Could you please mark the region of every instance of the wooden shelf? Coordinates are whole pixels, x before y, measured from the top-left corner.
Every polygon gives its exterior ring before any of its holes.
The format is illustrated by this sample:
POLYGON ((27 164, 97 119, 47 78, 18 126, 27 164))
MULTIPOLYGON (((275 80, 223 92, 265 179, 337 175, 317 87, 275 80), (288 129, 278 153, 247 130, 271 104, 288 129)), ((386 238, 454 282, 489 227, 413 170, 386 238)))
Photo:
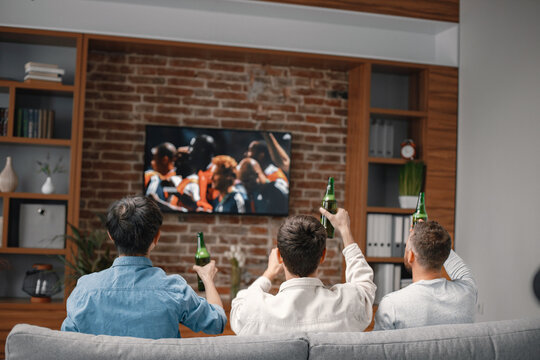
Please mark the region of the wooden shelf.
POLYGON ((375 115, 384 116, 390 118, 395 118, 400 119, 398 118, 409 119, 417 119, 427 117, 427 112, 423 111, 409 110, 389 109, 379 108, 370 108, 370 114, 375 115))
POLYGON ((409 160, 400 158, 389 158, 373 157, 369 157, 368 159, 368 163, 377 164, 399 165, 403 165, 407 163, 409 160))
POLYGON ((401 257, 366 257, 367 262, 370 263, 403 263, 403 258, 401 257))
POLYGON ((15 309, 50 310, 61 310, 65 309, 65 307, 63 299, 54 299, 49 303, 31 303, 29 298, 8 298, 0 297, 0 309, 14 310, 15 309))
POLYGON ((0 143, 12 143, 30 145, 35 145, 56 146, 60 146, 71 147, 72 141, 68 139, 59 139, 37 138, 17 137, 9 136, 0 136, 0 143))
POLYGON ((39 90, 57 92, 69 93, 73 93, 76 88, 72 85, 65 85, 61 83, 54 82, 40 81, 29 81, 23 82, 11 80, 4 80, 0 79, 0 87, 12 87, 18 89, 39 90))
POLYGON ((69 200, 69 194, 48 194, 34 193, 12 192, 5 192, 0 194, 1 197, 17 199, 26 199, 49 200, 65 200, 65 201, 69 200))
POLYGON ((406 209, 402 208, 379 207, 367 207, 367 213, 373 213, 394 214, 401 214, 412 215, 415 211, 415 209, 413 208, 406 209))
POLYGON ((7 254, 14 254, 37 255, 66 255, 66 249, 58 249, 36 248, 30 248, 8 247, 0 247, 0 253, 7 254))

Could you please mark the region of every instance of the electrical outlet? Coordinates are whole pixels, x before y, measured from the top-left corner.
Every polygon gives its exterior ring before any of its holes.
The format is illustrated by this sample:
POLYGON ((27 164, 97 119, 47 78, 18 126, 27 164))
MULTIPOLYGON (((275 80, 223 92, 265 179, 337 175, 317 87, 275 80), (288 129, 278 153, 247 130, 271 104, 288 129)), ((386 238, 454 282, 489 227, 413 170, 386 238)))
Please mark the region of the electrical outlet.
POLYGON ((484 303, 482 302, 478 302, 476 305, 476 310, 477 314, 482 315, 484 314, 484 303))

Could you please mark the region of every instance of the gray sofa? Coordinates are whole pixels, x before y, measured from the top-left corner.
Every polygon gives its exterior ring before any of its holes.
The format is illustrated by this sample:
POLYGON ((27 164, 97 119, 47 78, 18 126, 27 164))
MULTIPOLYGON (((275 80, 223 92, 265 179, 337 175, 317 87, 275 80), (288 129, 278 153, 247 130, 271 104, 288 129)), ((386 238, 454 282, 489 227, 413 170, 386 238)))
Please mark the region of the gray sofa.
POLYGON ((147 359, 231 360, 254 359, 260 360, 289 359, 309 360, 326 359, 338 360, 345 359, 540 359, 540 318, 489 322, 470 324, 435 326, 402 330, 353 333, 304 333, 258 336, 230 336, 155 340, 64 332, 23 324, 16 325, 9 334, 6 343, 6 356, 8 360, 85 359, 147 359))

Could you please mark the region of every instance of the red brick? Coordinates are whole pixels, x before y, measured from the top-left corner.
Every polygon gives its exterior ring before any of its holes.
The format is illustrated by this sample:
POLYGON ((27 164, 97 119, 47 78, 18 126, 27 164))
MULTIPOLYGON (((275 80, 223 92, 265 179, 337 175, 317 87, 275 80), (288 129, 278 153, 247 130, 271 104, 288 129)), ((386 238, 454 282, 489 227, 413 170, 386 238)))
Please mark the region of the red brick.
POLYGON ((121 84, 100 83, 96 85, 96 90, 101 91, 110 91, 119 92, 130 93, 135 91, 135 87, 130 85, 122 84, 121 84))
POLYGON ((244 90, 244 85, 240 84, 231 83, 223 82, 212 81, 207 83, 207 87, 210 89, 224 90, 235 91, 240 91, 244 90))
POLYGON ((158 73, 158 68, 154 67, 138 67, 137 70, 137 75, 148 76, 153 75, 157 75, 158 73))
POLYGON ((191 108, 187 107, 173 106, 168 106, 158 105, 156 108, 156 112, 160 114, 183 114, 188 115, 192 113, 192 112, 191 108))
POLYGON ((119 74, 99 73, 93 73, 87 77, 88 81, 95 82, 124 82, 127 76, 119 74))
POLYGON ((137 84, 165 84, 165 80, 163 77, 145 76, 129 76, 128 79, 129 82, 137 84))
POLYGON ((222 102, 222 107, 225 108, 231 108, 246 109, 255 110, 257 109, 259 105, 255 103, 248 102, 232 101, 226 101, 222 102))
POLYGON ((123 54, 108 54, 107 62, 112 63, 118 64, 122 64, 126 63, 127 59, 127 56, 123 54))
POLYGON ((176 59, 172 58, 169 62, 170 66, 184 67, 189 68, 206 68, 207 66, 207 62, 203 60, 193 59, 180 59, 182 58, 176 59))
POLYGON ((303 77, 319 79, 324 77, 324 74, 320 71, 295 68, 291 69, 290 70, 290 75, 296 77, 303 77))
POLYGON ((180 100, 176 97, 168 96, 144 96, 143 99, 146 102, 156 103, 163 104, 179 104, 180 100))
POLYGON ((217 109, 213 111, 213 116, 223 118, 234 118, 249 119, 250 117, 250 113, 245 111, 239 111, 235 110, 235 111, 221 109, 217 109))
POLYGON ((166 95, 173 96, 192 96, 193 94, 193 90, 191 89, 180 88, 174 87, 156 87, 157 95, 162 96, 168 96, 166 95))
POLYGON ((218 127, 219 125, 219 120, 215 119, 205 118, 183 118, 183 123, 188 126, 195 126, 214 127, 218 127))
POLYGON ((256 124, 254 122, 248 121, 227 120, 221 120, 220 122, 223 128, 228 128, 249 129, 255 129, 256 124))
POLYGON ((217 91, 213 94, 216 99, 222 99, 241 100, 247 100, 247 96, 245 93, 229 92, 219 92, 217 91))
POLYGON ((109 110, 128 111, 132 111, 134 106, 130 103, 122 103, 102 102, 96 102, 96 109, 101 110, 109 110))
POLYGON ((185 77, 192 77, 196 75, 196 73, 194 70, 190 69, 168 68, 158 67, 157 70, 157 74, 163 76, 185 77))
POLYGON ((103 93, 103 98, 110 101, 124 101, 135 102, 139 102, 141 98, 140 95, 135 95, 123 93, 103 93))
POLYGON ((167 80, 167 84, 171 86, 181 86, 186 88, 190 87, 191 88, 200 88, 204 87, 205 83, 204 81, 195 79, 179 78, 171 78, 167 80))
POLYGON ((219 63, 210 63, 209 65, 209 69, 213 70, 217 70, 235 72, 243 72, 246 70, 245 69, 244 65, 233 64, 219 63))
POLYGON ((203 99, 187 97, 182 99, 182 103, 186 105, 204 106, 207 107, 216 107, 218 106, 218 102, 217 100, 207 99, 203 99))
POLYGON ((313 114, 330 115, 332 112, 329 108, 316 106, 301 106, 298 108, 298 112, 300 112, 308 114, 313 114))
POLYGON ((98 64, 98 66, 94 69, 98 72, 107 72, 116 73, 129 74, 133 74, 134 72, 135 71, 133 67, 123 65, 105 64, 98 64))
POLYGON ((161 66, 166 65, 166 59, 162 57, 140 56, 135 56, 131 55, 128 59, 128 63, 130 64, 151 65, 159 65, 161 66))

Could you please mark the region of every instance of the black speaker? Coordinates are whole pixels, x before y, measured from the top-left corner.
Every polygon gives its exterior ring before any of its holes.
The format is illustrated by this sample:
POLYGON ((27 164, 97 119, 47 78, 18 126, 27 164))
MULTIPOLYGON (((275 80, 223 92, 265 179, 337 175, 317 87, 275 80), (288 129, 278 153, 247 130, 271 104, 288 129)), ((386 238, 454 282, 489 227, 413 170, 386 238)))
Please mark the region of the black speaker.
POLYGON ((540 270, 538 270, 534 278, 533 283, 533 289, 537 299, 540 301, 540 270))

